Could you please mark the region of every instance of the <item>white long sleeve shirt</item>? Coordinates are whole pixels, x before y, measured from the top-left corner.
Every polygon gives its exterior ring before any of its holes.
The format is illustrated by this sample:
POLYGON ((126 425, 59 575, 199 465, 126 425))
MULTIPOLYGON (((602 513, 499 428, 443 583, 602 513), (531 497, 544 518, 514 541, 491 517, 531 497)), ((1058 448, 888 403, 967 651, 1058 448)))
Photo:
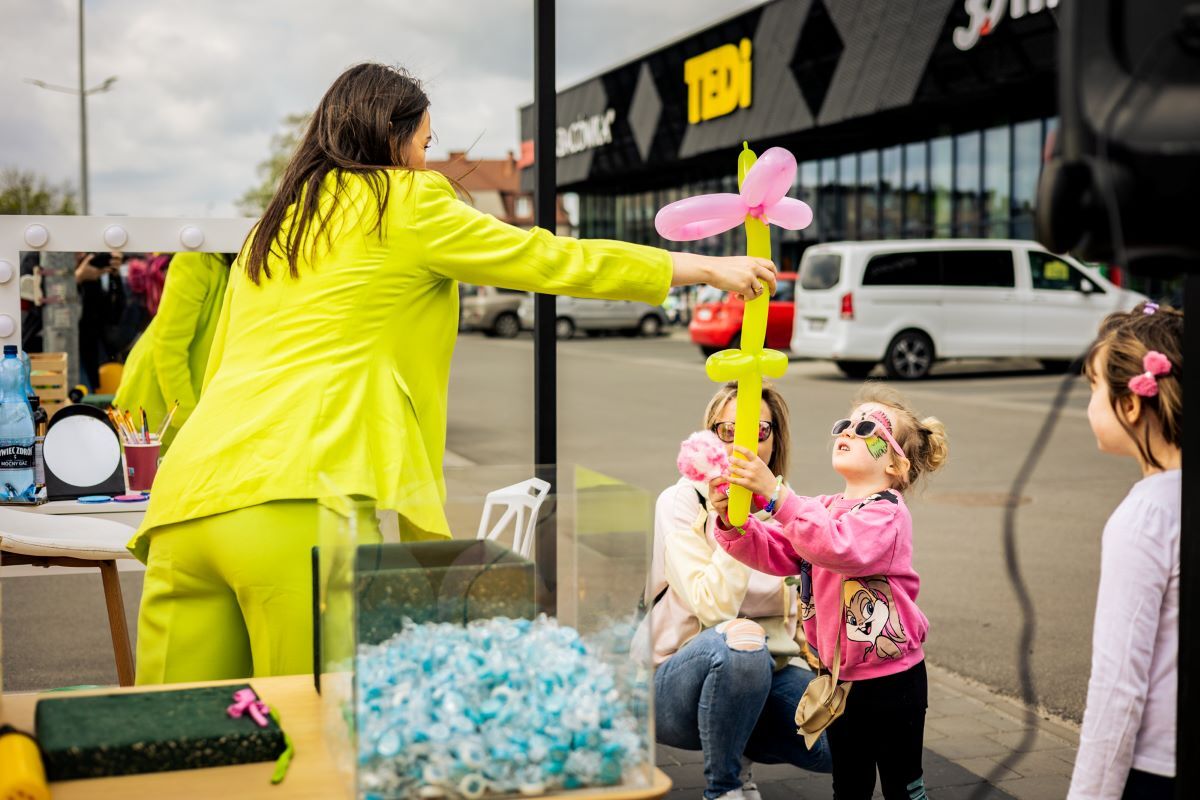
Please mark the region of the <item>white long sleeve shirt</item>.
POLYGON ((1119 800, 1130 769, 1171 777, 1175 775, 1175 760, 1181 516, 1181 471, 1173 470, 1150 475, 1135 484, 1110 518, 1103 532, 1099 591, 1095 615, 1092 664, 1079 749, 1070 786, 1069 800, 1119 800))

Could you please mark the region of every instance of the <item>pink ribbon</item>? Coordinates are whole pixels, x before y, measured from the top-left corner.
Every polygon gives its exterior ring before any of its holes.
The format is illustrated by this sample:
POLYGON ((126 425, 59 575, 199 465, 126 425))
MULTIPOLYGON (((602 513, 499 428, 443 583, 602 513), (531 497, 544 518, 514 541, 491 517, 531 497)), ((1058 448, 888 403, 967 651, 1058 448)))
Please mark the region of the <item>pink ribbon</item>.
POLYGON ((269 707, 259 700, 252 689, 247 688, 237 691, 233 696, 235 702, 227 708, 228 715, 233 718, 241 718, 246 712, 259 727, 268 727, 268 721, 269 707))
POLYGON ((806 228, 813 220, 813 211, 802 201, 784 196, 795 181, 796 159, 786 148, 774 147, 764 152, 745 175, 739 194, 723 193, 693 196, 664 206, 656 215, 655 228, 663 238, 673 241, 691 241, 722 233, 743 223, 749 217, 790 230, 806 228))
POLYGON ((1139 396, 1148 398, 1156 396, 1158 392, 1157 377, 1168 375, 1171 370, 1171 361, 1160 352, 1151 350, 1143 357, 1143 367, 1145 372, 1136 376, 1130 380, 1128 384, 1131 391, 1139 396))

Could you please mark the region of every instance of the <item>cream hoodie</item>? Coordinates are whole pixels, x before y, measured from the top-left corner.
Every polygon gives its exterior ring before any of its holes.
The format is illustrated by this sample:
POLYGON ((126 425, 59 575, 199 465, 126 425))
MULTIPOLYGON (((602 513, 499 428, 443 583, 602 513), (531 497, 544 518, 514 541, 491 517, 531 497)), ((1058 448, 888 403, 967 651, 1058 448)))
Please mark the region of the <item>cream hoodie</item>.
POLYGON ((706 489, 705 485, 682 479, 661 493, 656 504, 652 562, 645 603, 654 604, 648 616, 654 666, 658 666, 704 629, 737 617, 751 618, 760 623, 768 633, 768 648, 780 663, 802 653, 796 639, 796 591, 781 578, 752 570, 731 557, 718 545, 713 532, 716 516, 707 514, 697 493, 706 489))

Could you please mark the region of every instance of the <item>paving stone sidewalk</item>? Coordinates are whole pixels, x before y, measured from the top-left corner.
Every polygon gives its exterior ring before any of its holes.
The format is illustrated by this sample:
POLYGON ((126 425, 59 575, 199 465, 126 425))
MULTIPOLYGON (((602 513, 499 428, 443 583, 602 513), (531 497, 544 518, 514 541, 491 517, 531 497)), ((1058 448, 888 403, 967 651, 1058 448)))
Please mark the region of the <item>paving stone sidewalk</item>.
MULTIPOLYGON (((924 763, 926 786, 930 800, 1061 800, 1066 796, 1078 741, 1078 730, 1074 725, 1033 711, 1015 700, 993 693, 983 686, 931 665, 929 669, 929 708, 927 714, 924 763)), ((829 775, 812 775, 787 765, 755 765, 752 773, 764 800, 827 800, 833 796, 829 775)), ((658 765, 670 776, 674 784, 669 800, 700 800, 705 784, 701 753, 658 746, 658 765)))

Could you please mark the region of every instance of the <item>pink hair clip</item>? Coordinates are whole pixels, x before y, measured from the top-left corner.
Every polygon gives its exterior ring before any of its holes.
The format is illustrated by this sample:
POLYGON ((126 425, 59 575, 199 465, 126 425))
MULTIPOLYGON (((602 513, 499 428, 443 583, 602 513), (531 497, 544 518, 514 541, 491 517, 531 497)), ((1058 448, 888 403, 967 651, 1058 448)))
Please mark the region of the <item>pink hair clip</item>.
POLYGON ((1143 313, 1146 315, 1151 315, 1155 313, 1159 308, 1159 304, 1151 302, 1146 302, 1143 307, 1143 313))
POLYGON ((1143 357, 1143 367, 1145 372, 1136 376, 1129 381, 1128 386, 1133 393, 1143 397, 1155 397, 1158 393, 1157 377, 1168 375, 1171 370, 1171 364, 1168 358, 1160 352, 1151 350, 1143 357))
POLYGON ((235 703, 227 707, 227 714, 233 718, 241 718, 246 712, 259 727, 268 727, 268 721, 269 707, 258 698, 252 689, 248 688, 235 692, 233 696, 235 703))

